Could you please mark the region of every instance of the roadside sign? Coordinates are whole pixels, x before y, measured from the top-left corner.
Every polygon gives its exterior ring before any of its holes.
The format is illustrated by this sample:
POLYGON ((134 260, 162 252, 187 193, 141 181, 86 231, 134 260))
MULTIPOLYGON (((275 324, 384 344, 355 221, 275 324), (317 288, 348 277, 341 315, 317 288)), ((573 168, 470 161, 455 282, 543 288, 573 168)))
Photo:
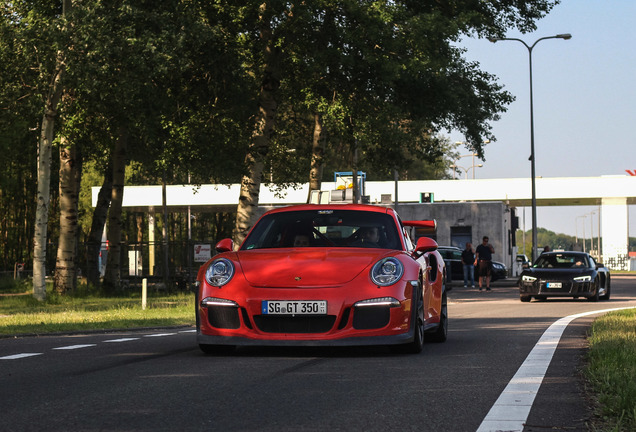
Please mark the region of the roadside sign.
POLYGON ((194 244, 194 262, 204 262, 208 261, 211 257, 211 244, 194 244))

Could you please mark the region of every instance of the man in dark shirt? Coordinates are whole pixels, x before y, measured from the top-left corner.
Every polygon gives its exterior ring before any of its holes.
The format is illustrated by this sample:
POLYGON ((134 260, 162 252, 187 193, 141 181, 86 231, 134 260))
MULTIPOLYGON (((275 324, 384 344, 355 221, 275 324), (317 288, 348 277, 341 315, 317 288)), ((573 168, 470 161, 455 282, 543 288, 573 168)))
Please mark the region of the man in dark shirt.
POLYGON ((492 254, 495 252, 493 247, 489 243, 489 237, 484 236, 481 243, 476 249, 476 254, 475 265, 478 266, 479 278, 479 290, 482 290, 483 282, 485 279, 486 286, 486 290, 490 292, 490 283, 492 268, 492 254))
POLYGON ((463 265, 464 283, 464 288, 470 287, 475 288, 474 273, 474 265, 475 257, 473 249, 471 243, 466 243, 466 248, 462 252, 461 256, 461 260, 463 265))

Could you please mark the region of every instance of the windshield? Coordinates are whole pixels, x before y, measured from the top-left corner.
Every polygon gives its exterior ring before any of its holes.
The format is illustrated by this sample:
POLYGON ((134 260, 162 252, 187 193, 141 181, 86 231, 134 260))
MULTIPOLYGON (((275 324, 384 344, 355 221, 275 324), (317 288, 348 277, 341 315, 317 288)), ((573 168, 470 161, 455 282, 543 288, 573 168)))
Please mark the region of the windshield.
POLYGON ((264 216, 257 224, 243 243, 241 250, 248 250, 268 248, 295 247, 360 247, 394 249, 401 250, 402 246, 394 219, 389 214, 362 211, 331 209, 327 210, 316 210, 294 211, 275 213, 264 216))
POLYGON ((536 268, 586 268, 591 267, 586 256, 582 254, 556 253, 558 254, 544 254, 539 257, 533 266, 536 268))

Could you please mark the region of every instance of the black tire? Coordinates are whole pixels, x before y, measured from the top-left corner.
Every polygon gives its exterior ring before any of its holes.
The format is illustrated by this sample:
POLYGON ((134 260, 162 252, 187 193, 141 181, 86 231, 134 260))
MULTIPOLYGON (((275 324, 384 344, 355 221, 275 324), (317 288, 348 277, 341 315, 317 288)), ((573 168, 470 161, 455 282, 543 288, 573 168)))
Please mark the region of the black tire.
POLYGON ((520 295, 520 301, 523 302, 530 302, 532 297, 528 295, 520 295))
POLYGON ((235 351, 235 346, 231 345, 217 345, 203 344, 199 344, 200 349, 207 355, 226 355, 231 354, 235 351))
POLYGON ((447 341, 448 322, 447 299, 447 295, 444 289, 442 293, 441 305, 440 322, 438 326, 434 332, 428 333, 425 336, 427 342, 441 343, 447 341))
POLYGON ((413 319, 414 331, 414 337, 412 341, 408 343, 399 345, 394 345, 390 346, 391 351, 402 354, 418 354, 423 350, 424 340, 424 308, 421 289, 423 288, 419 284, 417 291, 417 302, 416 300, 417 307, 414 313, 413 319))
POLYGON ((606 290, 604 295, 600 297, 600 300, 610 300, 611 290, 611 284, 609 278, 609 276, 606 281, 606 290))
POLYGON ((594 294, 586 299, 589 301, 592 302, 598 302, 600 297, 599 296, 599 282, 597 278, 594 283, 594 294))

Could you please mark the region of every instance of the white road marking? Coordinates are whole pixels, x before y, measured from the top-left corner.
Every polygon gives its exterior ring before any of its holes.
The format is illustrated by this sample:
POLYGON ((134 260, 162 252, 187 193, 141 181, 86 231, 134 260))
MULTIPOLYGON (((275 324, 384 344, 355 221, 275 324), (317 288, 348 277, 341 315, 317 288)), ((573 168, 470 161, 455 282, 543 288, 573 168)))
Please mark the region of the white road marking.
MULTIPOLYGON (((17 354, 0 357, 0 360, 12 360, 31 357, 34 356, 42 355, 45 353, 21 353, 17 354)), ((96 344, 79 344, 73 345, 52 348, 52 350, 72 350, 79 349, 96 346, 96 344)), ((119 338, 121 339, 106 340, 101 342, 117 343, 138 340, 141 338, 119 338)), ((157 337, 168 336, 178 334, 176 333, 160 333, 147 335, 144 337, 157 337)), ((179 331, 179 333, 185 333, 196 332, 196 330, 187 330, 183 331, 179 331)))
POLYGON ((106 340, 102 342, 111 343, 117 343, 131 341, 138 340, 141 338, 119 338, 121 339, 106 340))
POLYGON ((42 355, 44 353, 22 353, 18 354, 12 355, 1 357, 0 356, 0 360, 11 360, 24 358, 34 356, 42 355))
POLYGON ((604 313, 624 309, 631 309, 635 307, 624 307, 619 308, 591 311, 573 315, 562 318, 552 324, 544 333, 517 372, 503 391, 478 428, 477 432, 522 432, 535 398, 563 332, 569 323, 574 319, 590 315, 604 313))
POLYGON ((83 348, 96 346, 96 344, 77 344, 79 345, 74 345, 59 347, 53 348, 53 350, 70 350, 79 349, 83 348))

